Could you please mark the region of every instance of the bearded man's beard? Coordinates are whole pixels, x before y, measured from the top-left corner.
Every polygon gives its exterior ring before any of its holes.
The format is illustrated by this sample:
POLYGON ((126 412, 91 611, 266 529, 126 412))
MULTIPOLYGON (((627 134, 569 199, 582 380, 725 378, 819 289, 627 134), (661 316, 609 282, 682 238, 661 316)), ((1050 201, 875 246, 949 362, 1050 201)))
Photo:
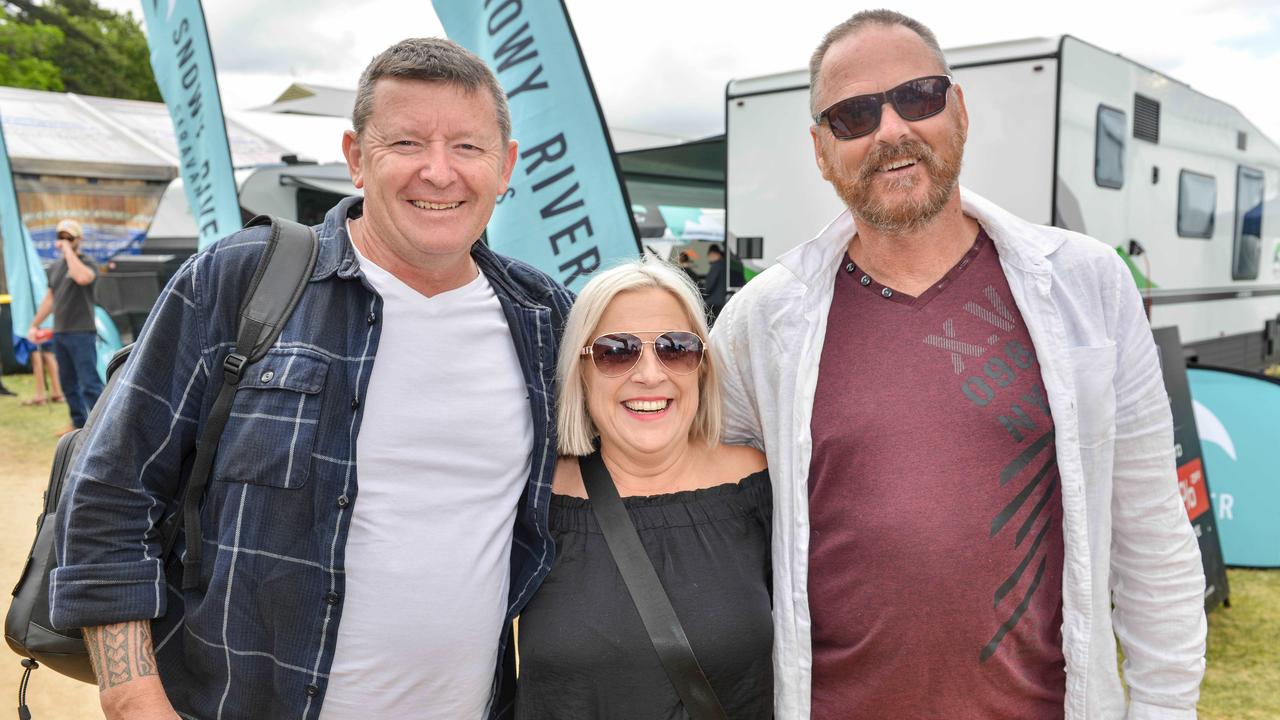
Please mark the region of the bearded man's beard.
POLYGON ((832 181, 837 193, 854 214, 859 224, 870 226, 888 234, 904 234, 918 230, 938 215, 945 206, 956 186, 961 167, 965 137, 964 131, 957 127, 951 134, 942 153, 936 153, 927 145, 919 140, 909 139, 895 145, 878 145, 864 160, 856 174, 835 173, 832 181), (928 190, 923 197, 900 197, 897 191, 913 190, 917 181, 910 176, 892 180, 876 187, 877 168, 903 157, 916 158, 917 163, 923 165, 930 181, 928 190))

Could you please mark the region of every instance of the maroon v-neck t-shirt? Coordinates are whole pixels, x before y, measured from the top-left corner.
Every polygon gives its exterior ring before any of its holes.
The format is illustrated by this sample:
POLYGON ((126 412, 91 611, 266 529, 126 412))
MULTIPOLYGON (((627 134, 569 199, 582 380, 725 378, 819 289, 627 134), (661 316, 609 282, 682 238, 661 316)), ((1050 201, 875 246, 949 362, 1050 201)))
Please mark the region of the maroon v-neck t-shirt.
POLYGON ((982 231, 967 254, 938 283, 917 298, 884 287, 845 256, 837 274, 811 421, 813 451, 809 481, 811 538, 808 585, 813 647, 812 717, 816 720, 855 718, 1037 719, 1062 718, 1066 676, 1061 646, 1063 550, 1062 510, 1052 422, 1038 363, 1023 319, 1014 303, 992 240, 982 231))

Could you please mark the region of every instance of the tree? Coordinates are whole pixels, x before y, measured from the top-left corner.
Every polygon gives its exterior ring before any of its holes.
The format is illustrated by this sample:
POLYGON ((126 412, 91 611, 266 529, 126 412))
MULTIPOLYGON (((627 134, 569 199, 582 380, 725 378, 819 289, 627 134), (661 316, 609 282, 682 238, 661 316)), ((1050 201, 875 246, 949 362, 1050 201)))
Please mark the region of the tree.
POLYGON ((69 91, 89 95, 155 101, 162 100, 150 66, 148 42, 141 26, 131 13, 120 13, 99 7, 94 0, 51 0, 38 4, 30 0, 0 0, 0 46, 7 50, 7 62, 0 60, 0 83, 30 88, 69 91), (58 41, 51 40, 55 32, 58 41))
POLYGON ((37 22, 26 24, 14 21, 7 17, 0 20, 0 85, 55 91, 64 90, 59 67, 47 58, 56 56, 62 45, 64 36, 58 28, 37 22))

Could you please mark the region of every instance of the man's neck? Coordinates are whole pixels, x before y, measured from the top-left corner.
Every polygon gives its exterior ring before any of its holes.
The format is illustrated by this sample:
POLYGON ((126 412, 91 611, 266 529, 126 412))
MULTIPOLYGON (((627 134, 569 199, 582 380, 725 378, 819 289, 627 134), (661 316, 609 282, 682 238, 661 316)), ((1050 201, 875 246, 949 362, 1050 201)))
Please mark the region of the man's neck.
POLYGON ((353 243, 364 257, 425 297, 431 297, 463 286, 475 279, 480 271, 469 252, 453 255, 422 255, 415 259, 408 259, 387 243, 377 241, 374 237, 375 232, 363 217, 349 220, 348 225, 353 243))
POLYGON ((962 212, 958 192, 942 211, 924 226, 901 234, 885 232, 874 227, 860 225, 849 245, 849 255, 858 266, 881 284, 912 296, 918 296, 939 281, 963 256, 972 246, 979 230, 978 222, 962 212))

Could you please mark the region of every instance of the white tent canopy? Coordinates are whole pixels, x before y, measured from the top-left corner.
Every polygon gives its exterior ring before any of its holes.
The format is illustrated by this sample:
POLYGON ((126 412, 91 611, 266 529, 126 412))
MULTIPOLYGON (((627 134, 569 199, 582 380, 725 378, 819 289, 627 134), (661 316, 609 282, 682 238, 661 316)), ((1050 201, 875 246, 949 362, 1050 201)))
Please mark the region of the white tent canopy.
POLYGON ((177 175, 175 163, 146 140, 126 131, 120 124, 96 110, 80 96, 7 87, 0 87, 0 114, 14 173, 19 173, 159 180, 169 179, 177 175))
MULTIPOLYGON (((0 87, 0 113, 15 173, 163 180, 178 176, 178 146, 166 106, 161 103, 115 99, 5 87, 0 87)), ((347 119, 245 111, 227 113, 226 125, 235 168, 244 168, 279 163, 285 154, 323 162, 341 161, 341 135, 350 126, 347 119)))

